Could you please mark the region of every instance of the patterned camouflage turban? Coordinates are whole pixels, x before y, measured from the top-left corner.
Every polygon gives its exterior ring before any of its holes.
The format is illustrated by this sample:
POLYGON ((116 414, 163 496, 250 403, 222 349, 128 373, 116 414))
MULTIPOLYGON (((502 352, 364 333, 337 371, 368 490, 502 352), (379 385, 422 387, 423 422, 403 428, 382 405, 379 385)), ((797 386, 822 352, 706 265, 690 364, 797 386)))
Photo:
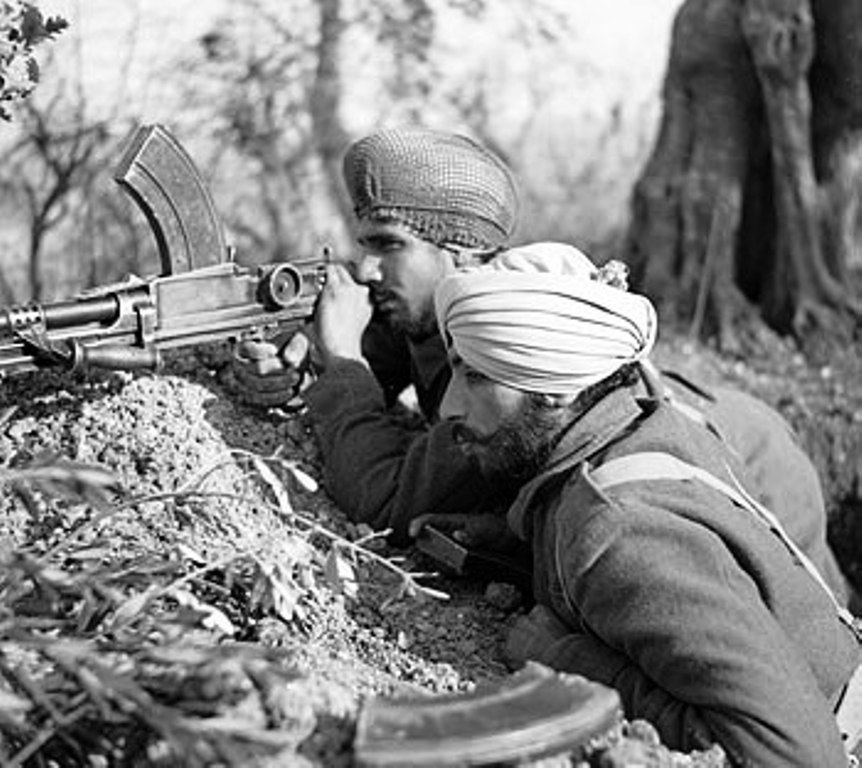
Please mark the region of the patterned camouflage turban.
POLYGON ((407 226, 419 237, 439 245, 448 244, 491 251, 504 244, 514 231, 518 204, 516 187, 510 171, 497 156, 468 138, 455 134, 424 129, 391 129, 376 132, 352 144, 344 158, 344 178, 358 218, 393 219, 407 226))

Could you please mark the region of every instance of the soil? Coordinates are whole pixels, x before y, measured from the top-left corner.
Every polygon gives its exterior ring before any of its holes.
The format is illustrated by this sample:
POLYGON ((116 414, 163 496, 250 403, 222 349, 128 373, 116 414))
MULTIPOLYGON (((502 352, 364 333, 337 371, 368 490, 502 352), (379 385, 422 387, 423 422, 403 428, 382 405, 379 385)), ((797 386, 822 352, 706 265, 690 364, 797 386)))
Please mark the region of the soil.
MULTIPOLYGON (((104 373, 84 379, 53 372, 14 377, 0 383, 0 472, 43 468, 28 482, 7 483, 0 505, 5 573, 0 628, 0 702, 10 691, 31 703, 18 718, 0 718, 0 754, 9 765, 354 765, 357 716, 374 696, 422 696, 480 690, 510 676, 502 651, 507 628, 524 610, 525 598, 513 586, 430 575, 437 567, 416 550, 393 551, 369 530, 350 524, 316 483, 321 466, 307 413, 275 410, 265 413, 243 406, 226 386, 225 351, 212 347, 174 358, 160 376, 104 373), (88 472, 93 464, 110 470, 110 477, 88 472)), ((859 497, 862 357, 852 342, 839 348, 821 338, 804 349, 765 333, 747 359, 730 358, 678 335, 662 339, 655 360, 707 383, 731 383, 762 397, 788 417, 819 467, 828 501, 832 542, 845 573, 862 586, 862 501, 859 497)), ((646 723, 622 723, 579 754, 558 758, 557 765, 721 766, 721 751, 683 755, 666 750, 646 723)))

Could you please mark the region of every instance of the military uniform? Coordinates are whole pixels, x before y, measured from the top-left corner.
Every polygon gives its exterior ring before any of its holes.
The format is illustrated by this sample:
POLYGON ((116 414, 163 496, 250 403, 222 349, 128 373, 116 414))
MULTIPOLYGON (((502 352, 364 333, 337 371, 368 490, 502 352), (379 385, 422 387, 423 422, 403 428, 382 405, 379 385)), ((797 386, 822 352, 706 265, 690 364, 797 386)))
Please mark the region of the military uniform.
MULTIPOLYGON (((347 361, 334 364, 305 394, 320 438, 327 488, 341 507, 354 521, 365 522, 376 529, 393 528, 393 543, 406 544, 408 522, 422 513, 465 513, 495 508, 508 501, 496 498, 493 486, 484 479, 476 462, 458 447, 452 423, 437 423, 437 410, 451 375, 442 339, 437 334, 421 343, 412 342, 377 323, 366 332, 363 351, 377 377, 361 364, 347 361), (423 415, 430 426, 411 430, 388 411, 404 388, 413 385, 423 415)), ((826 543, 826 516, 818 474, 783 418, 766 404, 742 392, 720 387, 711 392, 670 384, 672 400, 697 409, 686 416, 692 420, 705 419, 731 448, 748 473, 750 491, 777 515, 793 539, 806 552, 842 601, 846 600, 846 584, 826 543)), ((652 380, 653 395, 661 385, 652 380)))
POLYGON ((534 595, 567 629, 534 644, 524 655, 612 686, 620 692, 628 718, 645 718, 655 725, 666 745, 686 752, 720 742, 734 764, 765 766, 845 766, 847 761, 832 712, 845 685, 859 662, 859 644, 853 631, 841 621, 823 589, 790 553, 782 541, 758 518, 704 483, 672 479, 630 482, 604 490, 592 480, 591 470, 614 458, 646 451, 667 453, 732 483, 728 469, 746 485, 748 473, 721 441, 662 399, 636 397, 638 389, 624 388, 610 394, 569 429, 543 473, 524 487, 509 513, 510 527, 534 547, 534 595))

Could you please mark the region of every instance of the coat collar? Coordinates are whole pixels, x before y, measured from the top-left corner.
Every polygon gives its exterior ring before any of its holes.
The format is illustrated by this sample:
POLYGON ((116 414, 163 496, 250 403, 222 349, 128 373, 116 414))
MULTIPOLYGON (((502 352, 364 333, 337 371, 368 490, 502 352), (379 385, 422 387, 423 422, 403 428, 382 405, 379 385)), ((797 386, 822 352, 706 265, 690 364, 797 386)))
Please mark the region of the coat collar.
POLYGON ((441 335, 435 331, 435 335, 419 340, 415 340, 408 337, 407 342, 414 371, 420 385, 426 388, 431 388, 438 379, 443 371, 448 372, 449 363, 446 348, 441 335))
POLYGON ((530 518, 528 511, 537 493, 546 484, 569 471, 608 446, 624 433, 649 409, 655 405, 655 399, 642 397, 644 390, 641 384, 615 390, 600 401, 585 414, 569 426, 553 453, 544 470, 533 479, 523 486, 508 512, 509 525, 518 536, 526 540, 530 534, 530 518))

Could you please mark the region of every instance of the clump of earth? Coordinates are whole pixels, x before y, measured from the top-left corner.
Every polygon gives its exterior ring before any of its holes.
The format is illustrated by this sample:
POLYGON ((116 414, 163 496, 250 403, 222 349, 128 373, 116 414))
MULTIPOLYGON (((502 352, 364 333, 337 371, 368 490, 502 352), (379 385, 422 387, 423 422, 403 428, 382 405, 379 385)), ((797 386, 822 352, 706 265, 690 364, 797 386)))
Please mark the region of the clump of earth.
MULTIPOLYGON (((511 675, 503 654, 506 631, 526 608, 527 598, 511 584, 464 580, 444 574, 418 550, 393 551, 371 531, 350 523, 319 487, 320 460, 308 415, 301 410, 264 412, 243 405, 232 392, 224 349, 206 348, 174 357, 160 375, 99 374, 84 378, 52 372, 15 376, 0 382, 0 471, 61 466, 66 475, 8 486, 0 501, 4 565, 65 596, 39 602, 58 630, 50 638, 77 639, 111 665, 122 655, 125 673, 154 700, 191 720, 219 716, 224 744, 209 763, 201 737, 190 741, 188 761, 177 755, 178 734, 138 713, 133 703, 121 708, 122 691, 105 694, 101 714, 112 712, 111 749, 139 750, 120 765, 271 764, 351 766, 357 716, 370 697, 454 694, 493 684, 511 675), (122 718, 143 717, 154 736, 139 743, 112 730, 122 718), (82 467, 107 469, 112 480, 94 492, 82 467), (213 668, 223 687, 213 689, 213 668), (230 723, 237 740, 226 741, 230 723), (271 691, 283 691, 276 707, 271 691), (280 732, 277 744, 265 734, 280 732)), ((821 472, 830 516, 830 536, 843 569, 857 587, 862 583, 860 498, 862 395, 858 387, 862 365, 852 349, 802 352, 789 342, 767 335, 760 354, 745 360, 727 358, 704 346, 673 336, 661 340, 654 359, 705 383, 734 384, 772 403, 796 428, 821 472)), ((582 754, 559 765, 717 766, 724 763, 720 749, 685 756, 663 747, 648 724, 622 722, 582 754)), ((5 609, 4 663, 29 668, 36 682, 56 696, 45 650, 31 647, 8 627, 25 626, 23 598, 5 609)), ((65 746, 68 765, 91 765, 107 742, 90 742, 70 725, 65 746)), ((66 703, 95 694, 67 670, 62 691, 66 703)), ((23 722, 13 746, 30 750, 42 731, 23 722)), ((86 713, 92 731, 100 707, 86 713)), ((47 736, 41 749, 59 748, 47 736)), ((52 645, 53 665, 64 658, 52 645)), ((36 614, 30 599, 27 622, 36 614)))

